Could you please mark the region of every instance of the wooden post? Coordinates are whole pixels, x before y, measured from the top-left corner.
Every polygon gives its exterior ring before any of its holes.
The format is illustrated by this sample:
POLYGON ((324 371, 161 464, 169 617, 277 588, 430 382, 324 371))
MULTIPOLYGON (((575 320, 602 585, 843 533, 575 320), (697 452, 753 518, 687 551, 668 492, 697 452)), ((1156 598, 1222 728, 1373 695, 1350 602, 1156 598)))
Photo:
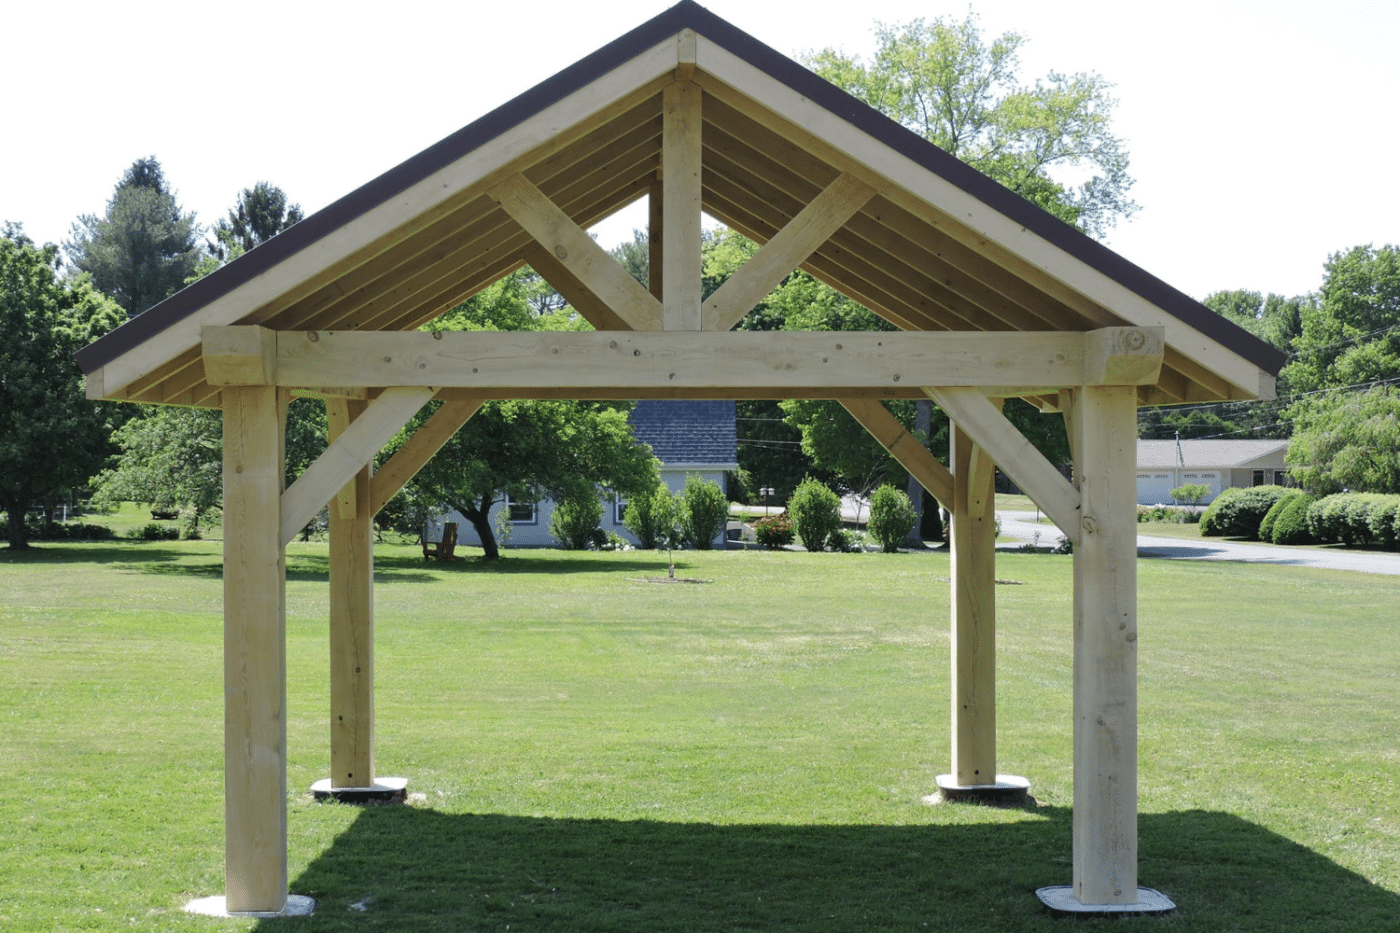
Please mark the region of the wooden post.
POLYGON ((1081 500, 1081 539, 1074 552, 1074 690, 1073 893, 1081 904, 1124 904, 1138 901, 1137 856, 1136 513, 1135 501, 1136 401, 1132 387, 1092 386, 1076 390, 1070 419, 1081 500))
POLYGON ((702 93, 699 86, 687 80, 672 83, 663 90, 662 215, 663 240, 662 253, 662 282, 664 330, 701 330, 701 101, 702 93))
POLYGON ((659 178, 653 181, 649 189, 648 234, 648 292, 659 301, 664 301, 663 285, 665 228, 664 219, 664 184, 659 178))
MULTIPOLYGON (((339 493, 329 508, 330 656, 330 690, 331 788, 368 787, 374 785, 373 536, 370 496, 371 469, 367 464, 339 493)), ((327 401, 328 433, 332 444, 367 407, 362 401, 331 400, 327 401)))
POLYGON ((223 388, 225 788, 226 844, 226 899, 228 911, 281 911, 287 900, 285 563, 280 537, 280 498, 284 482, 284 433, 287 393, 271 386, 223 388))
POLYGON ((952 775, 958 787, 996 784, 995 546, 994 471, 989 457, 955 424, 951 434, 953 472, 955 483, 950 528, 952 593, 951 597, 952 775))

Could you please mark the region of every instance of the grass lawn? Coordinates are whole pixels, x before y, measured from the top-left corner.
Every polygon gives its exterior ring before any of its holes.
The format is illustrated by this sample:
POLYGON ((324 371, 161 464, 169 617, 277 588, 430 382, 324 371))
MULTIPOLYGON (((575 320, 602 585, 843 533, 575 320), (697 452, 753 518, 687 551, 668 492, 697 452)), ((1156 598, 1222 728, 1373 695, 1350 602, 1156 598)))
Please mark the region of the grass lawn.
MULTIPOLYGON (((707 582, 657 586, 666 560, 651 553, 514 552, 501 564, 424 565, 412 546, 377 549, 378 774, 409 777, 412 806, 364 808, 313 803, 307 788, 327 771, 326 545, 292 544, 287 592, 291 890, 318 898, 314 917, 262 923, 185 916, 183 902, 223 891, 221 584, 217 541, 45 545, 23 555, 0 549, 0 763, 9 787, 0 800, 0 930, 97 930, 885 930, 1054 930, 1032 890, 1071 881, 1071 557, 999 553, 999 610, 1001 770, 1027 775, 1042 806, 1024 811, 921 803, 948 762, 947 554, 677 553, 677 575, 707 582)), ((1400 927, 1400 639, 1395 636, 1400 579, 1274 566, 1141 560, 1141 880, 1176 899, 1175 916, 1124 921, 1128 927, 1193 931, 1378 931, 1400 927)))

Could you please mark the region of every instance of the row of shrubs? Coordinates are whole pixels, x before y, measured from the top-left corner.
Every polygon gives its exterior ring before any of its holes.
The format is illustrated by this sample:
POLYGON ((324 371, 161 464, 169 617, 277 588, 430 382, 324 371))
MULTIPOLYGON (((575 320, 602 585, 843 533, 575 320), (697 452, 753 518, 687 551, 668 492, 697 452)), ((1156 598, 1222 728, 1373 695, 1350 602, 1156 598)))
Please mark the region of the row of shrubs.
POLYGON ((1199 522, 1201 518, 1201 512, 1200 508, 1161 505, 1138 506, 1137 519, 1139 523, 1161 522, 1170 523, 1186 524, 1199 522))
POLYGON ((1282 544, 1340 544, 1378 547, 1388 550, 1400 550, 1400 495, 1361 493, 1341 493, 1319 498, 1301 490, 1274 486, 1261 486, 1245 489, 1227 489, 1219 495, 1201 517, 1201 534, 1242 538, 1282 544))
MULTIPOLYGON (((28 530, 28 540, 106 540, 114 538, 113 530, 104 525, 76 522, 56 522, 48 526, 43 522, 42 517, 36 514, 26 515, 25 524, 28 530)), ((7 515, 0 514, 0 540, 7 540, 9 535, 9 521, 7 515)))
MULTIPOLYGON (((826 486, 808 476, 795 490, 784 513, 759 520, 755 525, 756 540, 763 547, 773 549, 784 547, 799 539, 808 551, 854 552, 864 550, 864 536, 842 526, 839 497, 826 486)), ((891 486, 883 485, 871 493, 867 532, 886 554, 895 552, 914 527, 917 515, 907 494, 891 486)))
MULTIPOLYGON (((729 500, 718 483, 688 474, 683 490, 673 494, 663 485, 658 485, 650 493, 634 496, 627 504, 622 523, 638 538, 640 548, 651 549, 683 546, 699 550, 711 549, 716 538, 726 531, 729 500)), ((560 500, 550 518, 551 534, 562 548, 574 550, 588 549, 611 550, 626 548, 626 542, 617 535, 605 533, 600 527, 603 509, 596 492, 590 487, 582 487, 560 500)))

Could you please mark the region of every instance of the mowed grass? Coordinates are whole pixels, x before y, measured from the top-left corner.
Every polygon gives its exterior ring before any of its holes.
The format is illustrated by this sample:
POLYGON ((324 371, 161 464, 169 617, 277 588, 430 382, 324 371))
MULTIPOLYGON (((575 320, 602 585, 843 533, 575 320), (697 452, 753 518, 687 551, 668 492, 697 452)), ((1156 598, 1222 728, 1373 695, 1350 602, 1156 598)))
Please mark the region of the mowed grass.
MULTIPOLYGON (((949 764, 947 554, 855 555, 753 552, 677 553, 676 576, 705 582, 665 584, 666 558, 650 553, 514 552, 500 564, 425 565, 411 546, 376 550, 378 774, 409 777, 412 806, 361 808, 312 802, 308 785, 328 773, 326 546, 293 544, 288 558, 288 722, 291 890, 318 898, 315 917, 262 923, 186 916, 186 900, 223 891, 221 575, 216 541, 45 546, 25 555, 0 550, 0 889, 0 930, 556 930, 1050 930, 1033 889, 1071 881, 1071 559, 1064 555, 999 553, 999 655, 1000 770, 1028 776, 1041 807, 1009 810, 921 802, 949 764)), ((1174 916, 1127 921, 1176 931, 1379 930, 1400 927, 1400 637, 1400 579, 1272 566, 1140 561, 1140 880, 1176 898, 1174 916)))

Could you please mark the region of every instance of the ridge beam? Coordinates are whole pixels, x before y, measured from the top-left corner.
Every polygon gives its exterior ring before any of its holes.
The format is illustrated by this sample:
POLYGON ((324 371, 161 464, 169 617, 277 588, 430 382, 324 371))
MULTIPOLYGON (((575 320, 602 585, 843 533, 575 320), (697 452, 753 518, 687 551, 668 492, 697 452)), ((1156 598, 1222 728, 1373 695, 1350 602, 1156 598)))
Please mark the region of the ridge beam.
POLYGON ((806 260, 874 196, 876 190, 851 174, 841 174, 758 250, 702 307, 702 330, 727 332, 790 273, 806 260))
MULTIPOLYGON (((556 204, 522 174, 516 174, 490 189, 487 194, 548 252, 552 254, 575 280, 633 330, 661 330, 662 312, 660 303, 556 204)), ((573 292, 573 282, 564 282, 565 288, 573 292)))

